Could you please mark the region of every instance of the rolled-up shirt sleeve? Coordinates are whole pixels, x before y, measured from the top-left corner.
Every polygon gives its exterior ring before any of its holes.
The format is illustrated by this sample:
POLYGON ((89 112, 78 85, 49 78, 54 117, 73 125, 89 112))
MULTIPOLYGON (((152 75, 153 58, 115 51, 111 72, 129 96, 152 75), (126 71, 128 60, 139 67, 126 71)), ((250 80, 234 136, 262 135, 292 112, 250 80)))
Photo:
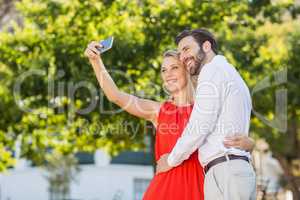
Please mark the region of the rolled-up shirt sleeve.
POLYGON ((203 67, 199 76, 195 96, 194 106, 188 123, 169 156, 167 161, 169 166, 175 167, 181 164, 184 160, 188 159, 190 155, 204 143, 206 138, 209 134, 215 127, 216 122, 220 111, 221 98, 223 94, 222 87, 224 83, 225 77, 223 72, 220 68, 210 65, 208 65, 203 67))

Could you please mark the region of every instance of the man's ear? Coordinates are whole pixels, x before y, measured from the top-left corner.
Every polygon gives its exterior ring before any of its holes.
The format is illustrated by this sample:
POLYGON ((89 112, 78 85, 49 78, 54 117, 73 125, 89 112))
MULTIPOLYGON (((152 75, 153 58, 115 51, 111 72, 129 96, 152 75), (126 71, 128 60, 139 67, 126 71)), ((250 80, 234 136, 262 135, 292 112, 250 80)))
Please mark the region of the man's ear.
POLYGON ((206 53, 210 51, 211 51, 211 43, 209 41, 205 41, 202 46, 203 51, 206 53))

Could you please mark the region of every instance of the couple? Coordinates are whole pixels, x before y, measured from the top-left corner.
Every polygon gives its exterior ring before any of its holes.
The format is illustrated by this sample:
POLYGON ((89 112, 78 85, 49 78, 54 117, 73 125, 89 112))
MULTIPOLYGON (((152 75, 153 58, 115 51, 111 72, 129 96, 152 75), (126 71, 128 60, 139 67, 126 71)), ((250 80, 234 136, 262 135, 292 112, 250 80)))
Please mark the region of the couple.
POLYGON ((254 200, 256 191, 255 182, 255 174, 250 162, 250 153, 255 143, 248 137, 251 109, 251 100, 248 88, 236 69, 222 56, 217 54, 217 43, 213 35, 204 29, 189 30, 184 31, 176 37, 177 51, 166 51, 163 56, 161 75, 164 85, 171 97, 164 102, 158 102, 137 97, 120 91, 105 68, 97 48, 101 47, 98 42, 91 42, 86 49, 85 53, 93 67, 97 80, 108 99, 135 116, 151 121, 156 128, 155 143, 155 156, 157 163, 157 171, 142 199, 147 200, 197 200, 201 199, 212 200, 254 200))

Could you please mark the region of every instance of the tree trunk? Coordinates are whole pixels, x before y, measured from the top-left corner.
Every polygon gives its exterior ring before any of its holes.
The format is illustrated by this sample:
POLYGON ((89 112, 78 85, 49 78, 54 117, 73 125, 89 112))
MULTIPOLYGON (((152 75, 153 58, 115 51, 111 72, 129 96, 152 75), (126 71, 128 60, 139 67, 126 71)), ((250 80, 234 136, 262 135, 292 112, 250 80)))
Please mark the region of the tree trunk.
POLYGON ((291 189, 293 193, 293 199, 298 200, 296 199, 300 199, 300 193, 298 184, 294 176, 292 175, 290 166, 292 165, 283 157, 279 155, 275 155, 276 157, 279 161, 284 171, 285 177, 286 177, 288 182, 291 187, 291 189))

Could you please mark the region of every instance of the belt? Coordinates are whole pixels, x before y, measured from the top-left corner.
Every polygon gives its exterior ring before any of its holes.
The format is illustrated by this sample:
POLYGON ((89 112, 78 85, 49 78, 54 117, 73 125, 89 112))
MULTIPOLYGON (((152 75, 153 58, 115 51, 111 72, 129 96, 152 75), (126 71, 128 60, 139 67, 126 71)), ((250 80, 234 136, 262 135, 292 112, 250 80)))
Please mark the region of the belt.
MULTIPOLYGON (((209 170, 210 168, 220 163, 227 161, 227 160, 226 156, 221 156, 223 157, 219 157, 209 162, 204 168, 205 175, 209 170)), ((229 160, 234 160, 239 159, 244 160, 248 162, 249 162, 249 158, 245 156, 240 156, 232 154, 228 154, 230 155, 227 155, 229 160)))

